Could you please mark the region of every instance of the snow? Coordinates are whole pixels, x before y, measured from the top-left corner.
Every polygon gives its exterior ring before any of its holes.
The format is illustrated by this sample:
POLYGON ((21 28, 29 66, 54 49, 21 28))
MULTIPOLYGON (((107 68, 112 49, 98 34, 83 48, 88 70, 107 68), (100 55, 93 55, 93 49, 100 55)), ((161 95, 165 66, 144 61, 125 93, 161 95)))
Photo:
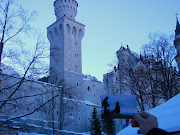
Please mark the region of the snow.
POLYGON ((2 63, 0 67, 2 72, 0 73, 12 76, 20 77, 19 73, 18 72, 14 70, 15 69, 10 66, 8 66, 2 63))
MULTIPOLYGON (((160 128, 169 132, 180 131, 180 99, 180 94, 177 95, 166 102, 148 111, 147 112, 151 114, 156 116, 158 120, 158 122, 159 128, 160 128)), ((128 126, 128 127, 120 131, 117 135, 137 135, 137 132, 138 128, 133 128, 130 126, 128 126)))
MULTIPOLYGON (((38 135, 40 134, 32 133, 27 133, 19 132, 18 135, 38 135)), ((46 134, 42 134, 40 135, 44 135, 46 134)))
POLYGON ((85 101, 81 101, 88 105, 100 107, 98 105, 86 100, 85 101))
POLYGON ((84 75, 83 78, 83 80, 96 82, 97 83, 102 83, 102 82, 98 80, 95 76, 88 75, 84 75))

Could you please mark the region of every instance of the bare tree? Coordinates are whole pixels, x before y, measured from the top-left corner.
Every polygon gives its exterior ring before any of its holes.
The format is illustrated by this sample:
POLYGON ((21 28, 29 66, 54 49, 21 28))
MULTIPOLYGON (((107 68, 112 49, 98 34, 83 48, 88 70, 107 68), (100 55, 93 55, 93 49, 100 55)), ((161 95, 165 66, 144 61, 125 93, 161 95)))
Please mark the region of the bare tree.
POLYGON ((30 33, 32 28, 31 28, 30 24, 36 15, 36 12, 32 12, 29 16, 27 12, 27 11, 22 8, 23 7, 19 5, 17 0, 2 0, 0 3, 0 64, 3 57, 3 51, 6 44, 20 44, 21 42, 20 38, 18 36, 22 34, 22 33, 26 33, 26 34, 30 33))
POLYGON ((146 58, 144 59, 148 60, 150 57, 150 55, 152 60, 153 58, 153 61, 149 61, 149 68, 153 71, 151 75, 151 80, 154 85, 153 89, 160 92, 161 96, 164 97, 165 101, 169 100, 171 98, 177 94, 178 94, 179 90, 178 88, 179 82, 179 80, 176 68, 176 63, 174 59, 174 58, 176 54, 175 48, 173 44, 173 42, 174 36, 170 35, 170 36, 164 34, 160 34, 154 33, 156 34, 150 34, 149 37, 150 40, 148 44, 144 45, 145 56, 146 58))
POLYGON ((121 60, 118 67, 120 74, 119 81, 121 86, 123 90, 127 91, 127 93, 137 95, 137 101, 141 111, 143 111, 154 107, 165 101, 166 101, 176 95, 179 91, 178 87, 179 85, 179 78, 176 69, 176 65, 174 61, 175 53, 175 48, 173 44, 173 36, 168 36, 164 34, 150 34, 149 39, 150 39, 149 43, 143 46, 144 52, 146 52, 138 57, 128 48, 123 50, 119 55, 123 55, 118 57, 121 59, 121 60))

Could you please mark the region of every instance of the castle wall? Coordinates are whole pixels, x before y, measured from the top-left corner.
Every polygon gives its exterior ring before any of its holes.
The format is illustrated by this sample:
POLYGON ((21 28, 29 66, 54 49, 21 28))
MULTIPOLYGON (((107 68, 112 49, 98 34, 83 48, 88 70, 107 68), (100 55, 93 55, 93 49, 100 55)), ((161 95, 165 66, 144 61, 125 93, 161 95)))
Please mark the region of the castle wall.
MULTIPOLYGON (((84 80, 82 85, 71 89, 64 88, 64 94, 68 89, 70 93, 75 92, 70 98, 68 94, 66 97, 63 97, 63 103, 66 104, 62 118, 64 121, 63 125, 63 129, 71 131, 80 132, 88 132, 89 128, 90 121, 94 106, 97 108, 99 115, 100 113, 101 100, 101 96, 103 93, 104 87, 101 83, 97 83, 89 80, 84 80), (90 88, 88 91, 88 87, 90 88)), ((14 98, 23 97, 20 99, 9 102, 0 110, 0 115, 15 116, 23 115, 31 112, 49 100, 53 97, 62 92, 62 87, 57 87, 54 85, 48 83, 38 82, 39 81, 24 80, 22 84, 18 90, 13 97, 14 98), (39 94, 41 95, 33 97, 25 97, 23 96, 28 96, 39 94)), ((32 119, 32 121, 38 120, 39 121, 53 121, 53 113, 54 115, 54 120, 56 124, 56 127, 59 127, 60 115, 60 107, 62 106, 59 101, 61 97, 60 95, 54 99, 54 102, 51 101, 44 106, 40 108, 32 114, 23 118, 28 119, 32 119)), ((3 75, 0 76, 1 84, 1 89, 11 86, 20 81, 21 81, 21 78, 14 77, 3 75)), ((1 92, 1 100, 6 99, 9 94, 16 89, 17 85, 8 90, 7 88, 6 92, 1 92)), ((52 123, 48 123, 47 127, 52 128, 52 123)))

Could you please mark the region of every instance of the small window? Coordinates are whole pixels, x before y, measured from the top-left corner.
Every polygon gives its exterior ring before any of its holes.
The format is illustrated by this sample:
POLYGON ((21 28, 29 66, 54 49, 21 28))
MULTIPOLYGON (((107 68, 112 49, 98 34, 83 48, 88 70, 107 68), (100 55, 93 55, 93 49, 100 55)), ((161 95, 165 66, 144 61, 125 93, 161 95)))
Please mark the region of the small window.
POLYGON ((69 57, 69 61, 70 63, 70 59, 69 57))
POLYGON ((70 46, 69 49, 70 51, 70 46))
POLYGON ((70 99, 72 99, 72 96, 69 96, 70 99))
POLYGON ((116 76, 116 81, 118 81, 118 78, 116 76))
POLYGON ((97 104, 98 106, 98 101, 97 104))
POLYGON ((90 87, 88 85, 88 91, 90 91, 90 87))
POLYGON ((69 70, 70 72, 70 67, 69 70))
POLYGON ((27 107, 27 111, 29 111, 29 107, 27 107))
POLYGON ((70 80, 70 76, 69 74, 69 78, 70 80))
POLYGON ((57 114, 58 116, 58 112, 57 110, 57 114))
POLYGON ((79 85, 77 82, 77 87, 79 85))
POLYGON ((94 96, 95 98, 95 93, 94 96))
POLYGON ((14 105, 14 109, 16 109, 16 105, 14 105))

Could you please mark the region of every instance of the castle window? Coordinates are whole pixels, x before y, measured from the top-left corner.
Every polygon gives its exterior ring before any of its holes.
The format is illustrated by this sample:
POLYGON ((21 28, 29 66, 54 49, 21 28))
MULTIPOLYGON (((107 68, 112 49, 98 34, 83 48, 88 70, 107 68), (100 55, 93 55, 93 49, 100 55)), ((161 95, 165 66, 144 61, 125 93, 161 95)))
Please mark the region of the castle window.
POLYGON ((78 69, 78 65, 75 65, 75 69, 78 69))
POLYGON ((70 63, 70 59, 69 57, 69 61, 70 63))
POLYGON ((69 49, 70 51, 70 46, 69 49))
POLYGON ((73 27, 72 31, 72 35, 73 33, 75 38, 76 36, 76 32, 77 34, 76 29, 76 27, 73 27))
MULTIPOLYGON (((68 24, 66 24, 66 28, 68 36, 70 33, 70 25, 68 24)), ((64 16, 65 16, 65 15, 64 14, 64 16)))
POLYGON ((65 1, 66 3, 66 0, 65 1))
POLYGON ((90 87, 88 85, 88 91, 90 91, 90 87))
POLYGON ((95 98, 95 93, 94 96, 95 98))
POLYGON ((53 38, 53 35, 51 31, 49 33, 51 38, 53 38))
POLYGON ((70 80, 70 76, 69 74, 69 78, 70 80))
POLYGON ((72 99, 72 96, 69 96, 70 99, 72 99))
POLYGON ((58 112, 57 110, 57 114, 58 116, 58 112))
POLYGON ((70 72, 70 67, 69 70, 70 72))
POLYGON ((29 107, 27 107, 27 111, 29 111, 29 107))
POLYGON ((97 104, 98 106, 98 101, 97 104))
POLYGON ((79 120, 80 122, 80 117, 79 120))
POLYGON ((54 29, 54 34, 57 36, 58 35, 57 28, 54 29))
POLYGON ((14 105, 14 109, 16 109, 16 105, 14 105))
POLYGON ((116 76, 116 81, 118 81, 118 78, 116 76))
POLYGON ((77 87, 79 85, 77 82, 77 87))

